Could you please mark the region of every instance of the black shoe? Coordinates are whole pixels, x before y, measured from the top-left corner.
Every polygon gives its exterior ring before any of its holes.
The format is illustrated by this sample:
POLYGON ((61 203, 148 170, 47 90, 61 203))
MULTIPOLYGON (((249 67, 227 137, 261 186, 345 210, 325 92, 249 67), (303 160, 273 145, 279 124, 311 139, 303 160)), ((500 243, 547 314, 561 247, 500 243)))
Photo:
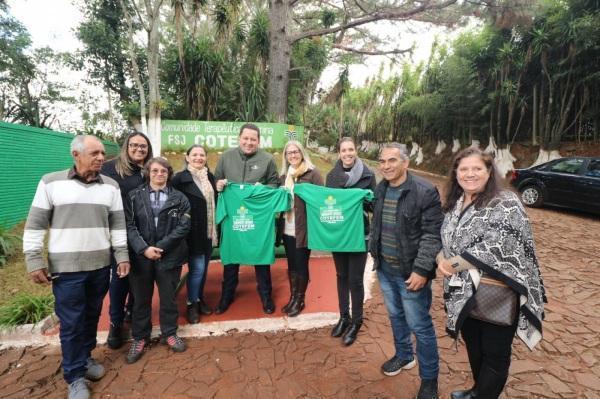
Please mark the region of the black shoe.
POLYGON ((232 302, 232 300, 221 298, 221 299, 216 309, 215 310, 215 314, 221 314, 225 313, 228 309, 232 302))
POLYGON ((264 313, 269 314, 270 314, 274 313, 275 309, 275 305, 271 297, 272 296, 268 296, 264 298, 260 298, 262 299, 262 305, 264 313))
POLYGON ((184 341, 178 336, 175 334, 173 334, 167 337, 162 336, 160 340, 161 343, 169 346, 169 348, 175 352, 184 352, 187 348, 184 341))
POLYGON ((350 326, 343 336, 342 341, 345 346, 347 346, 352 345, 355 341, 357 337, 359 331, 362 325, 362 321, 360 322, 352 322, 350 326))
POLYGON ((134 339, 128 352, 126 356, 126 360, 128 364, 136 363, 142 356, 145 349, 148 345, 148 341, 146 339, 136 340, 134 339))
POLYGON ((463 390, 455 391, 450 394, 451 399, 472 399, 476 398, 475 390, 476 389, 472 388, 468 390, 463 390))
POLYGON ((194 304, 188 304, 187 307, 187 312, 186 317, 189 324, 195 324, 199 322, 200 317, 198 311, 198 306, 195 302, 194 304))
POLYGON ((209 315, 213 313, 213 311, 211 307, 209 306, 201 299, 198 303, 198 311, 203 315, 209 315))
POLYGON ((422 379, 420 387, 417 395, 417 399, 438 399, 438 384, 437 379, 422 379))
POLYGON ((292 303, 288 309, 288 317, 294 317, 299 315, 305 306, 305 294, 307 289, 308 283, 308 279, 300 276, 296 276, 295 283, 296 287, 294 299, 292 303))
POLYGON ((407 370, 411 369, 416 365, 416 361, 414 358, 411 360, 403 360, 395 356, 394 356, 383 364, 381 368, 384 375, 390 376, 394 376, 398 374, 403 370, 407 370))
POLYGON ((121 326, 116 326, 111 323, 110 325, 109 332, 107 339, 107 344, 109 348, 114 349, 119 349, 123 344, 123 334, 121 326))
POLYGON ((342 315, 338 322, 334 327, 331 332, 331 336, 334 337, 341 337, 349 326, 350 324, 350 320, 349 316, 345 315, 342 315))

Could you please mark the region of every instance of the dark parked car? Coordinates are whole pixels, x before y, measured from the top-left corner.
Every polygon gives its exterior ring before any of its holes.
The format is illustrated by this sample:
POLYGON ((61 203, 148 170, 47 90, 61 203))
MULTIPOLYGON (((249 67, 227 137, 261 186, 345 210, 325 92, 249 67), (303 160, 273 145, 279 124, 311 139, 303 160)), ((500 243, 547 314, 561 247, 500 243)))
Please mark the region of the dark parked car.
POLYGON ((600 158, 580 157, 567 157, 558 159, 526 169, 519 169, 512 171, 511 184, 517 189, 524 204, 533 207, 538 207, 545 204, 571 208, 600 214, 600 158))

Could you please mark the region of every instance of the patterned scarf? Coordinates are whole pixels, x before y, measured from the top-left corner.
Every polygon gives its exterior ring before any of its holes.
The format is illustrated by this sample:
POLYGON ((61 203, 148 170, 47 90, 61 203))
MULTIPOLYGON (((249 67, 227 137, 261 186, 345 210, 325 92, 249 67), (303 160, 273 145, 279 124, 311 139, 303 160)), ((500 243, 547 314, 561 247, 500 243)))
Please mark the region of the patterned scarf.
POLYGON ((447 330, 453 336, 457 336, 460 327, 469 310, 467 304, 475 292, 482 271, 494 278, 507 284, 520 295, 520 308, 517 334, 531 350, 542 338, 542 322, 546 297, 536 255, 533 237, 529 220, 517 196, 510 191, 504 191, 486 206, 479 210, 472 206, 461 212, 464 196, 456 203, 455 208, 447 213, 441 231, 444 256, 450 258, 458 255, 477 269, 463 270, 444 280, 444 295, 447 313, 447 330))
POLYGON ((201 169, 197 169, 188 164, 187 169, 191 174, 195 183, 202 193, 206 201, 207 209, 207 236, 212 239, 212 247, 218 246, 218 236, 215 223, 215 211, 214 190, 208 178, 208 170, 206 166, 201 169))
MULTIPOLYGON (((309 170, 305 162, 302 161, 297 169, 290 165, 287 172, 285 182, 284 184, 286 188, 288 188, 293 196, 294 185, 298 178, 304 174, 309 170)), ((294 214, 294 210, 293 205, 290 210, 286 214, 286 218, 289 223, 293 222, 294 214)))

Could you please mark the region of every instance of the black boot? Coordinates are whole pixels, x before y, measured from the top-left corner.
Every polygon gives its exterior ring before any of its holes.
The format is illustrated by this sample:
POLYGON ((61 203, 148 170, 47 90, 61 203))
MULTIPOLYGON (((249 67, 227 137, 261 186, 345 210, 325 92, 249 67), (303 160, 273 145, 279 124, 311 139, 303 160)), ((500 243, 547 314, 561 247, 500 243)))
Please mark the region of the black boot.
POLYGON ((188 304, 187 307, 187 315, 186 313, 188 323, 190 324, 194 324, 198 323, 200 318, 198 310, 198 306, 197 302, 192 304, 188 304))
POLYGON ((220 314, 225 313, 233 301, 233 299, 229 297, 223 296, 222 296, 216 309, 215 310, 215 314, 220 314))
POLYGON ((473 397, 489 399, 497 399, 502 392, 508 377, 508 374, 501 374, 484 363, 481 369, 478 378, 474 396, 473 397))
POLYGON ((263 308, 264 313, 269 314, 270 314, 274 313, 275 309, 275 305, 271 297, 271 295, 261 295, 262 306, 263 308))
POLYGON ((112 349, 119 349, 123 344, 123 335, 122 326, 117 326, 110 323, 109 333, 107 339, 107 345, 112 349))
POLYGON ((308 279, 304 277, 296 276, 296 293, 293 301, 288 311, 288 317, 295 317, 301 313, 305 306, 305 295, 308 283, 308 279))
POLYGON ((353 322, 355 321, 353 321, 348 329, 344 335, 342 339, 343 344, 346 346, 353 344, 357 337, 359 331, 362 325, 362 321, 353 322))
POLYGON ((205 303, 201 298, 198 303, 198 311, 199 313, 204 315, 208 315, 212 314, 213 311, 211 307, 205 303))
POLYGON ((341 337, 349 326, 350 324, 350 318, 348 314, 342 314, 339 320, 332 330, 331 332, 331 336, 334 337, 341 337))
POLYGON ((474 386, 472 389, 466 390, 453 391, 450 395, 451 399, 473 399, 477 397, 475 392, 476 390, 474 386))
POLYGON ((297 278, 296 274, 288 270, 288 276, 290 287, 290 298, 287 304, 282 307, 281 310, 284 313, 288 313, 289 309, 292 304, 296 294, 296 278, 297 278))

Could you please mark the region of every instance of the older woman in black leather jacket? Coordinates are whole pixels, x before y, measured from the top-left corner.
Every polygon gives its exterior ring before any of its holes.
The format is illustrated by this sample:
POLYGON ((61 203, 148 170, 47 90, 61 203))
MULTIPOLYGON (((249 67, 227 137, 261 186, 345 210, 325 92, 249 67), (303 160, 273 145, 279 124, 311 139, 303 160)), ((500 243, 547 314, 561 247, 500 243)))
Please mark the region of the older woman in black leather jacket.
POLYGON ((167 344, 174 352, 183 352, 186 348, 184 342, 176 335, 178 312, 176 301, 176 288, 179 282, 183 263, 187 261, 188 250, 185 239, 190 229, 190 205, 185 195, 169 186, 173 171, 168 161, 162 158, 152 158, 145 167, 149 181, 131 192, 125 205, 127 224, 127 233, 131 254, 132 269, 130 273, 130 282, 135 299, 132 318, 132 335, 134 340, 127 356, 127 363, 134 363, 142 356, 144 349, 148 345, 152 327, 151 316, 152 297, 154 290, 154 281, 157 285, 160 299, 160 315, 161 342, 167 344))

